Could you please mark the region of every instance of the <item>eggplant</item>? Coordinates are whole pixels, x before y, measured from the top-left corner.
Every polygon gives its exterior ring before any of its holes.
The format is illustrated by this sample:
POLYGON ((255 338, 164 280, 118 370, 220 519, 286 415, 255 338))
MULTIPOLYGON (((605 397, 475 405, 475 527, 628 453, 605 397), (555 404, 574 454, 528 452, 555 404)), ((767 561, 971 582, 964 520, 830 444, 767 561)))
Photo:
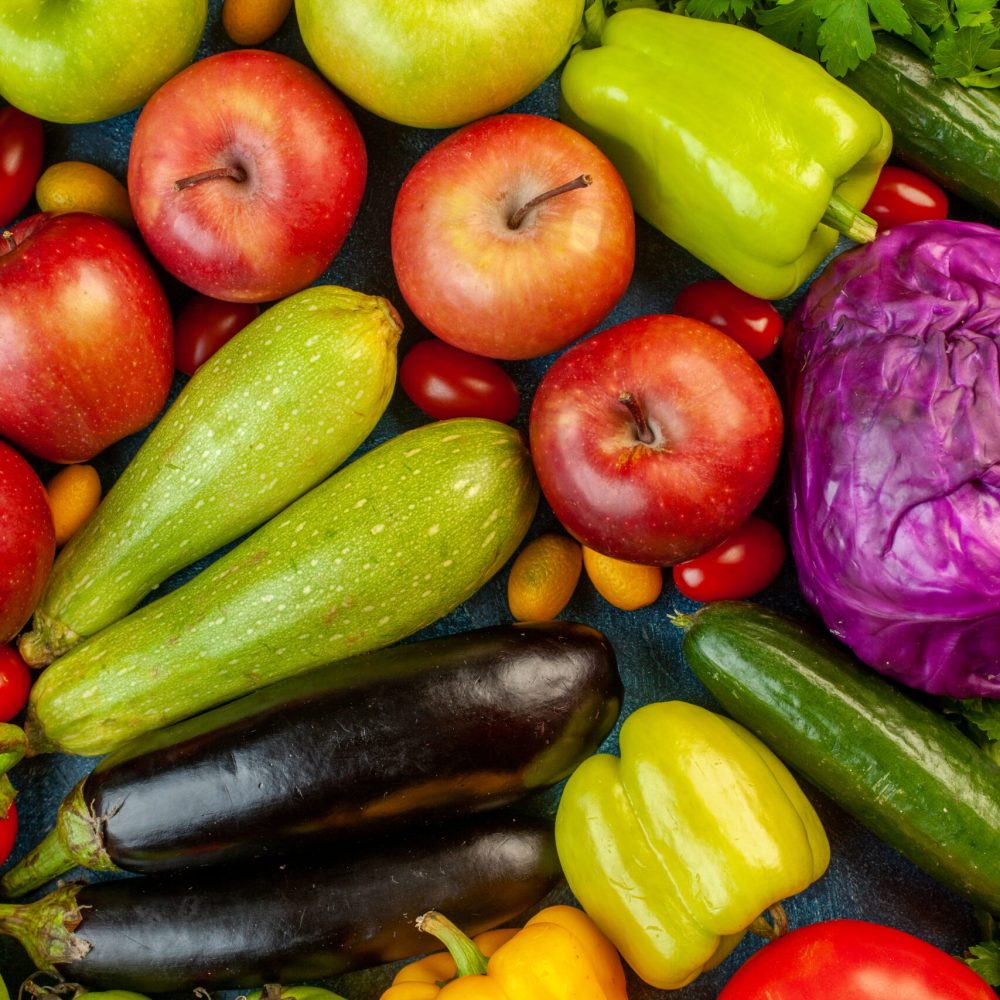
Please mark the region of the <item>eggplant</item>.
POLYGON ((441 818, 507 805, 531 791, 559 782, 598 747, 615 723, 622 705, 622 688, 612 648, 603 634, 587 626, 559 621, 488 628, 367 654, 279 683, 161 731, 141 736, 104 759, 70 794, 60 808, 56 828, 1 879, 6 895, 20 895, 74 866, 150 874, 260 857, 290 838, 366 836, 429 816, 441 818))
POLYGON ((67 883, 36 902, 0 904, 0 932, 18 938, 37 968, 88 986, 154 993, 202 988, 249 987, 271 982, 297 982, 329 978, 349 970, 407 958, 427 951, 427 938, 414 925, 418 915, 438 907, 475 932, 503 923, 539 901, 558 882, 560 871, 549 821, 494 814, 430 827, 403 845, 386 840, 359 850, 329 844, 312 853, 272 857, 251 866, 222 866, 195 873, 121 878, 88 885, 67 883))

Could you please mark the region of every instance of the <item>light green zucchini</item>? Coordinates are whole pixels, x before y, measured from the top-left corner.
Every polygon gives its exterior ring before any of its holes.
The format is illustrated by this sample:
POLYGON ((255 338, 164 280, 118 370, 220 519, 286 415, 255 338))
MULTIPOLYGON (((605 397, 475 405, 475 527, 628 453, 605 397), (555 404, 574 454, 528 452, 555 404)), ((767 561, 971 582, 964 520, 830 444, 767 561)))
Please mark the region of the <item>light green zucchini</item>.
POLYGON ((527 450, 518 431, 488 419, 464 418, 425 425, 394 438, 372 450, 312 490, 191 581, 86 640, 46 669, 32 690, 27 724, 30 752, 54 750, 86 755, 103 755, 133 737, 314 666, 391 644, 440 618, 479 589, 505 563, 525 535, 537 506, 538 490, 527 450))
POLYGON ((385 410, 394 388, 400 320, 387 300, 334 286, 311 287, 273 306, 234 337, 195 373, 104 499, 91 521, 60 552, 35 615, 32 631, 21 638, 20 650, 29 663, 43 665, 130 612, 142 598, 175 572, 261 524, 326 477, 362 444, 385 410))

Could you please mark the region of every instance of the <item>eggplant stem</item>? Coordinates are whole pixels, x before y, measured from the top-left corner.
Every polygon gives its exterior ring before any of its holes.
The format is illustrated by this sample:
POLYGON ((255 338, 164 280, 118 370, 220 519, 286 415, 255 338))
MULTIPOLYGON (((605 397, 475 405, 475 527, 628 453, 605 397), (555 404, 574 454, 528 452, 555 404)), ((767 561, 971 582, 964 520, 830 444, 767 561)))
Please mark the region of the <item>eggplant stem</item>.
POLYGON ((488 961, 472 940, 445 916, 435 911, 429 911, 417 919, 416 924, 417 928, 434 936, 443 943, 454 960, 459 978, 470 975, 482 975, 486 973, 488 961))

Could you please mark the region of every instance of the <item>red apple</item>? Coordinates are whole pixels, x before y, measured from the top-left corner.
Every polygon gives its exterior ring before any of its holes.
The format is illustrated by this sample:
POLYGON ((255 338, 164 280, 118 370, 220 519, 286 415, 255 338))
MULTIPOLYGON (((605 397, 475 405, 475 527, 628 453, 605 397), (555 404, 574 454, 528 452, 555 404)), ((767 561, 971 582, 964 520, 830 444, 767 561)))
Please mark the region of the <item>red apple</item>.
POLYGON ((508 114, 480 120, 454 133, 423 156, 407 176, 397 197, 391 231, 392 258, 401 293, 421 323, 440 338, 466 351, 500 359, 525 359, 564 347, 600 322, 624 293, 632 274, 635 252, 634 215, 627 190, 612 164, 588 139, 561 123, 534 115, 508 114))
POLYGON ((34 215, 0 238, 0 434, 26 451, 58 463, 86 462, 107 446, 153 422, 165 403, 173 375, 172 319, 168 303, 154 271, 128 234, 111 220, 89 214, 73 213, 55 216, 34 215))
POLYGON ((297 61, 276 53, 250 49, 229 51, 196 62, 163 85, 146 104, 134 129, 128 169, 128 189, 136 222, 153 255, 182 282, 207 296, 231 301, 256 302, 280 299, 307 286, 324 272, 338 252, 356 216, 364 188, 367 162, 364 141, 346 105, 323 79, 297 61))
POLYGON ((635 563, 666 565, 689 559, 717 545, 745 521, 772 482, 778 463, 783 427, 778 397, 763 371, 741 346, 711 325, 678 316, 656 315, 634 319, 593 336, 570 349, 551 366, 537 389, 530 416, 530 446, 540 485, 557 518, 580 542, 609 556, 635 563))
POLYGON ((14 637, 25 624, 38 602, 54 558, 55 544, 53 521, 44 486, 28 462, 12 448, 0 441, 0 647, 14 637))

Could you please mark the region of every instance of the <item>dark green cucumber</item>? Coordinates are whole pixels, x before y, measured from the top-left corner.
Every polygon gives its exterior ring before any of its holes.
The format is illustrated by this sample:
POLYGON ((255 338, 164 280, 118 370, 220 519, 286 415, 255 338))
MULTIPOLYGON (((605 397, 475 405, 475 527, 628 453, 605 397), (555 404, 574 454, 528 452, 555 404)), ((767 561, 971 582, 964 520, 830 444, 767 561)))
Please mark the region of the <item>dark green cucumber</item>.
POLYGON ((45 670, 32 689, 26 728, 31 752, 54 751, 101 756, 134 737, 312 667, 392 644, 442 617, 477 591, 511 556, 531 524, 539 497, 530 457, 519 431, 491 420, 462 418, 424 425, 383 443, 313 489, 189 582, 80 643, 45 670))
POLYGON ((935 77, 929 60, 910 43, 883 32, 879 34, 876 52, 845 77, 844 82, 885 115, 892 129, 895 155, 972 204, 992 214, 1000 214, 1000 91, 980 88, 966 88, 953 81, 935 77))
POLYGON ((877 835, 946 886, 974 904, 996 914, 1000 906, 1000 769, 949 721, 863 665, 830 640, 802 624, 757 605, 741 602, 721 602, 704 606, 688 621, 683 643, 684 655, 692 670, 732 717, 750 729, 784 760, 877 835))

